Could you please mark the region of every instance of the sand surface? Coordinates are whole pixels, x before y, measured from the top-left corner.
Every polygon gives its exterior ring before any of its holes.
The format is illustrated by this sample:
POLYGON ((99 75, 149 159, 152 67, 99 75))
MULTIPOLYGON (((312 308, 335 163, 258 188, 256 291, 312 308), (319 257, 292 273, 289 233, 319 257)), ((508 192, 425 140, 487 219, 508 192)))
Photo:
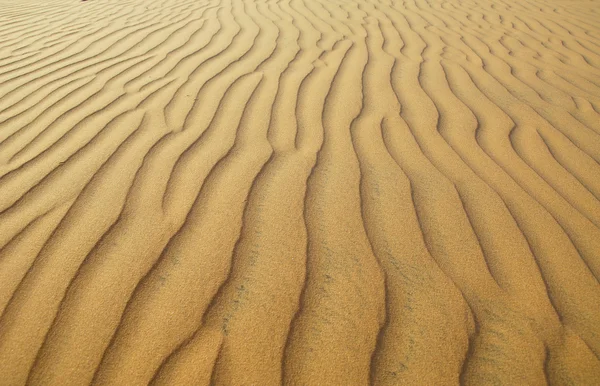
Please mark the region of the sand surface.
POLYGON ((278 385, 544 385, 599 385, 600 379, 600 7, 598 1, 577 0, 0 0, 0 385, 278 385))

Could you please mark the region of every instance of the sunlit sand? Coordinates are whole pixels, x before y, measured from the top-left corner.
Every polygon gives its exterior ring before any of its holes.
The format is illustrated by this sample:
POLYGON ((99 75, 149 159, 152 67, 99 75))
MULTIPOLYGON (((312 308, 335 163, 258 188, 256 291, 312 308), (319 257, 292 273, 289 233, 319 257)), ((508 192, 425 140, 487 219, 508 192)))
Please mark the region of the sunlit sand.
POLYGON ((0 385, 365 385, 592 385, 600 382, 600 5, 599 1, 531 0, 0 0, 0 385))

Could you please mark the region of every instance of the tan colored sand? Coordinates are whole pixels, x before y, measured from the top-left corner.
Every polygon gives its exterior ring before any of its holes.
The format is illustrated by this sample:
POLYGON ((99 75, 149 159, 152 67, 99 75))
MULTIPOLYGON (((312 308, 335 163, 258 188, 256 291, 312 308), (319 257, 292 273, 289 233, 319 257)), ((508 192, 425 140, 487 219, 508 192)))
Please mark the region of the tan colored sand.
POLYGON ((596 385, 600 383, 600 10, 597 0, 135 0, 0 0, 0 385, 192 385, 398 385, 596 385))

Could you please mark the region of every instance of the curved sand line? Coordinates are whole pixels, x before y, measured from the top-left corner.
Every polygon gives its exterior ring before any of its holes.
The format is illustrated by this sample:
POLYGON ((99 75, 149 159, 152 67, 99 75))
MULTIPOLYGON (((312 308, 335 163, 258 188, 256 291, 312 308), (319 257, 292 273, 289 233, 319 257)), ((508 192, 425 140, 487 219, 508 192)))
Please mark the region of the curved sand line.
POLYGON ((600 13, 593 1, 515 0, 352 0, 168 0, 0 1, 0 385, 139 385, 152 384, 297 385, 594 384, 600 377, 600 13))

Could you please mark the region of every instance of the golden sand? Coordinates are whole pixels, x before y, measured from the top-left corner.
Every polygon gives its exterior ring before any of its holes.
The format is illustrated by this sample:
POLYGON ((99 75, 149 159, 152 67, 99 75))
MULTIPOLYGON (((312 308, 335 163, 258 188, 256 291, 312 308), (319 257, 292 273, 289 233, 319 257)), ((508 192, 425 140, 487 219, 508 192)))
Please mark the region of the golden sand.
POLYGON ((278 385, 594 385, 600 384, 600 2, 585 0, 0 0, 0 385, 278 385))

